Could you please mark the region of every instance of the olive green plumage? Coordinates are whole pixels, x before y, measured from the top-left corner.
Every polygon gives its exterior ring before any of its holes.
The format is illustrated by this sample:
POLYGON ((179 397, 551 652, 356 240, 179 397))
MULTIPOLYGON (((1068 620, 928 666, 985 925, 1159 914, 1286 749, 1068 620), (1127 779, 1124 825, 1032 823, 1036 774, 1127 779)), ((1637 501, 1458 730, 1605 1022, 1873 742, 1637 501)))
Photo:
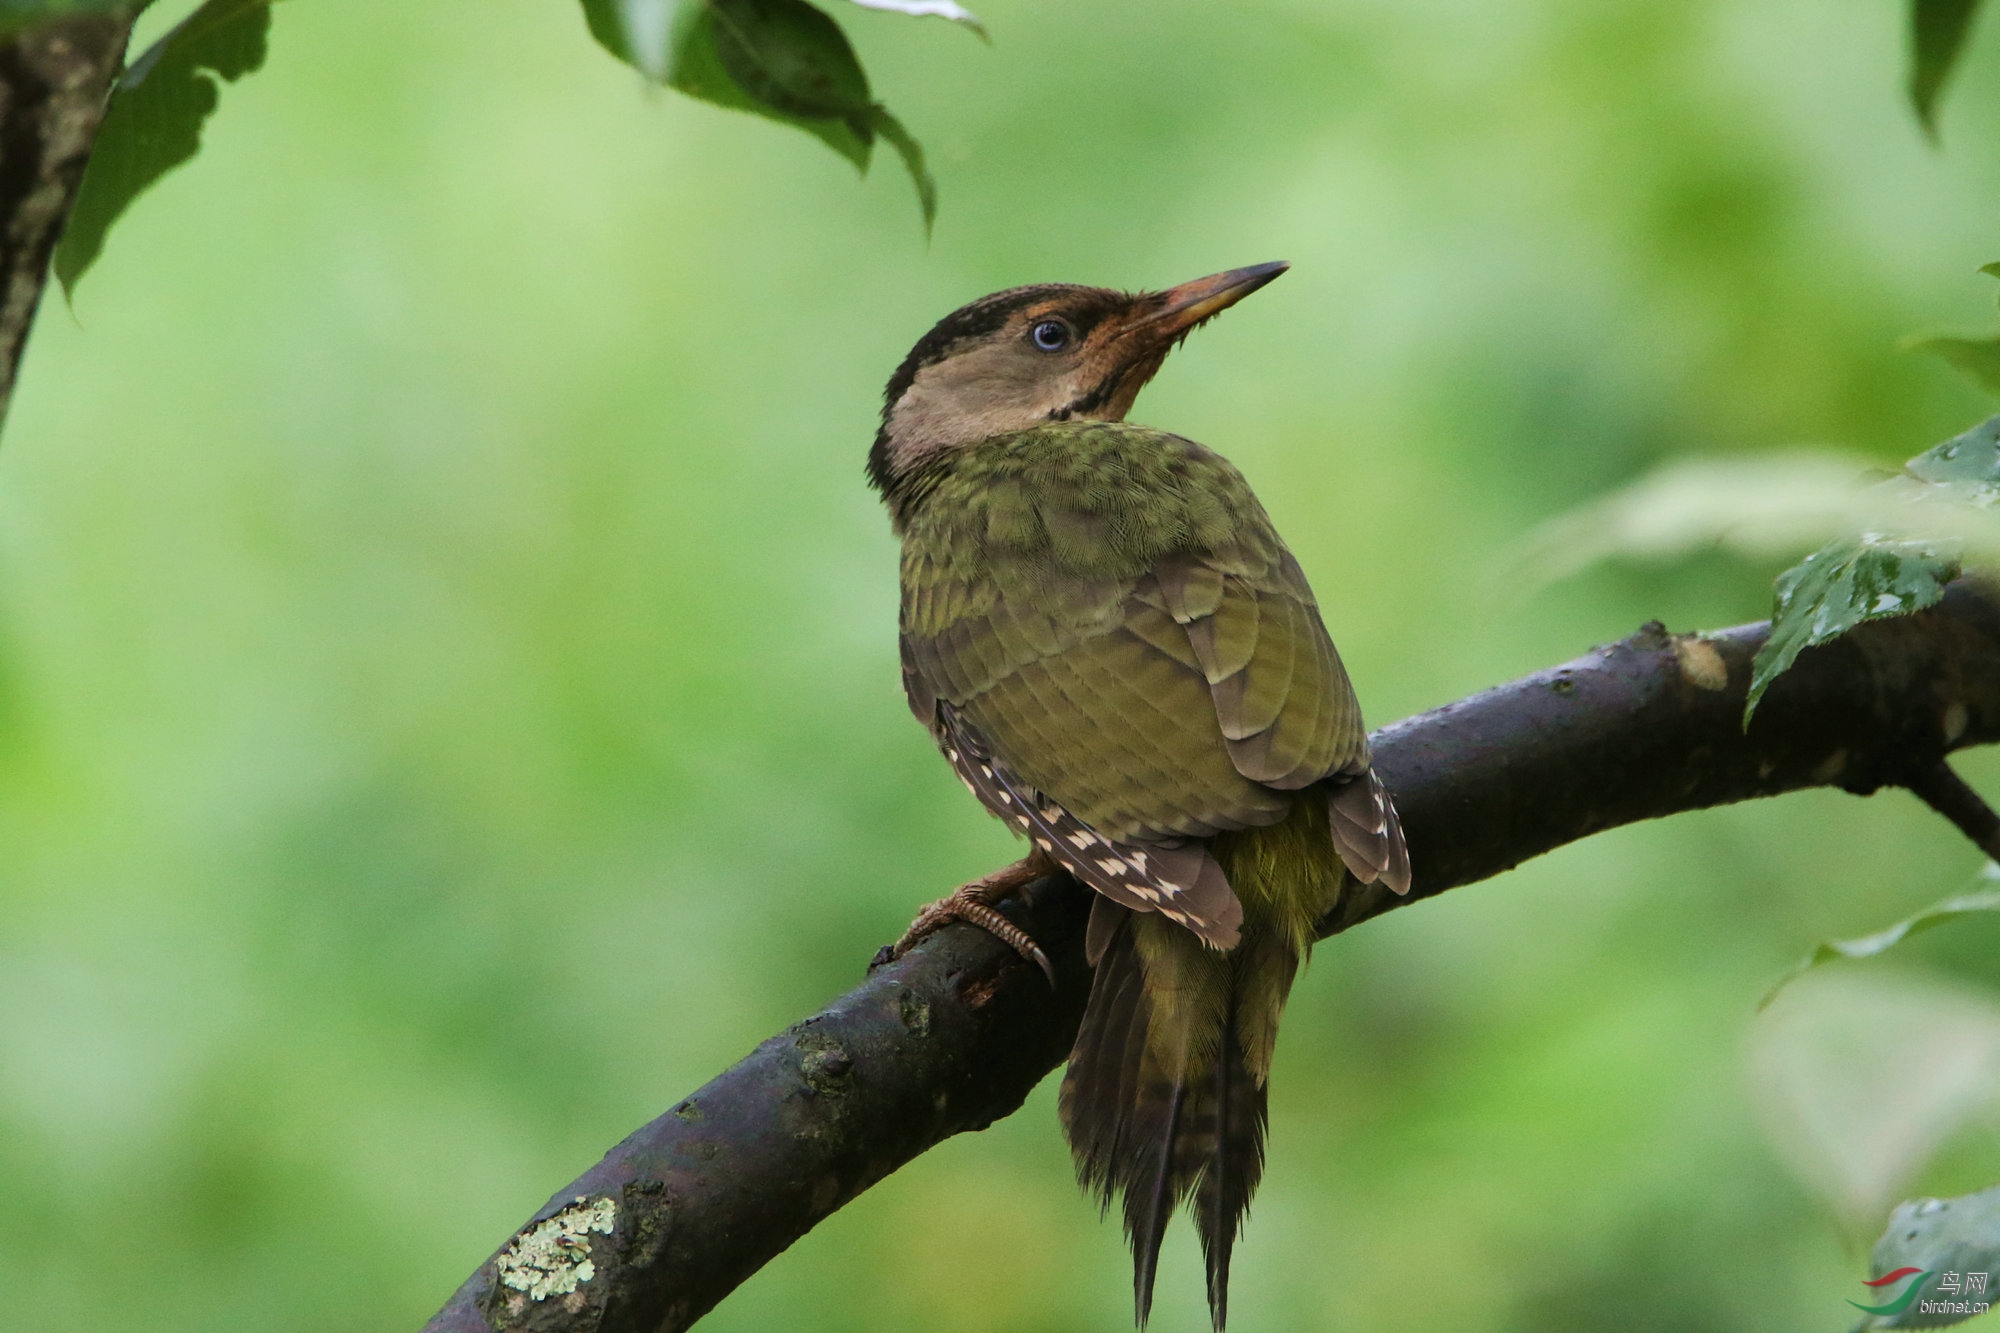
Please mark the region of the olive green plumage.
POLYGON ((1349 876, 1406 890, 1410 871, 1392 801, 1372 772, 1360 710, 1306 580, 1243 477, 1226 459, 1187 439, 1122 421, 1139 389, 1188 330, 1284 271, 1276 264, 1230 271, 1154 294, 1054 285, 999 292, 951 314, 920 341, 891 380, 869 469, 903 538, 901 645, 907 699, 963 781, 985 805, 1096 894, 1085 945, 1096 975, 1059 1103, 1081 1179, 1107 1204, 1119 1198, 1134 1252, 1137 1317, 1145 1323, 1164 1225, 1185 1202, 1204 1244, 1214 1327, 1224 1327, 1231 1248, 1262 1169, 1267 1083, 1280 1013, 1321 921, 1349 876))
POLYGON ((1202 836, 1282 819, 1291 801, 1272 788, 1298 787, 1366 759, 1367 745, 1354 695, 1303 575, 1239 472, 1222 457, 1175 435, 1123 423, 1081 422, 1045 426, 942 455, 904 529, 903 571, 905 660, 923 687, 958 708, 1030 782, 1109 839, 1202 836))
POLYGON ((1172 434, 1122 423, 1079 422, 1048 425, 940 454, 910 488, 903 525, 903 651, 912 709, 939 733, 975 792, 992 784, 965 762, 966 749, 1000 762, 1014 801, 987 801, 1058 859, 1082 849, 1081 877, 1118 905, 1160 912, 1094 924, 1099 981, 1063 1094, 1063 1112, 1087 1180, 1106 1194, 1124 1192, 1139 1259, 1142 1314, 1165 1211, 1212 1176, 1209 1159, 1227 1149, 1237 1181, 1197 1204, 1220 1314, 1230 1241, 1261 1164, 1263 1090, 1280 1010, 1318 919, 1333 905, 1343 874, 1324 793, 1303 800, 1301 791, 1332 777, 1365 775, 1369 753, 1358 706, 1305 579, 1240 473, 1220 455, 1172 434), (1195 882, 1148 884, 1128 871, 1135 850, 1157 865, 1203 847, 1221 869, 1219 895, 1195 882), (1032 826, 1030 791, 1046 798, 1045 829, 1032 826), (1215 1106, 1232 1098, 1241 1106, 1219 1126, 1215 1106), (1123 1004, 1109 1003, 1119 985, 1136 988, 1123 1004), (1177 1156, 1161 1175, 1160 1145, 1177 1156), (1076 843, 1088 830, 1110 844, 1076 843))

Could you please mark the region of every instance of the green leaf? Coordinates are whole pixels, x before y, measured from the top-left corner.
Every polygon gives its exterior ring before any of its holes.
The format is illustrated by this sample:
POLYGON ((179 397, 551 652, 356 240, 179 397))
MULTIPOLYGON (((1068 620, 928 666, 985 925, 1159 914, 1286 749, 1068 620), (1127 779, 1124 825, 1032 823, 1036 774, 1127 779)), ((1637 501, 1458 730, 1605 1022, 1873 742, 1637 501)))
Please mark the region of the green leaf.
POLYGON ((1955 544, 1942 541, 1904 541, 1873 532, 1837 538, 1778 577, 1771 634, 1753 659, 1753 672, 1744 714, 1746 728, 1767 687, 1792 664, 1803 649, 1828 642, 1860 624, 1912 613, 1935 604, 1942 597, 1944 585, 1959 573, 1960 561, 1955 544))
MULTIPOLYGON (((872 155, 873 131, 862 116, 802 116, 759 100, 739 83, 724 62, 721 50, 724 41, 713 9, 705 4, 696 7, 675 37, 667 81, 674 89, 719 106, 745 111, 797 127, 816 135, 865 173, 872 155)), ((748 58, 740 49, 735 57, 741 62, 748 58)))
POLYGON ((136 197, 167 172, 195 156, 200 146, 203 125, 220 100, 216 78, 231 82, 261 67, 266 57, 270 0, 209 0, 125 69, 114 89, 71 214, 54 254, 54 269, 68 296, 100 253, 109 228, 136 197))
POLYGON ((1870 1254, 1870 1281, 1878 1281, 1893 1274, 1906 1273, 1850 1302, 1865 1312, 1854 1333, 1878 1329, 1944 1327, 1971 1319, 2000 1297, 2000 1185, 1972 1194, 1946 1199, 1918 1199, 1899 1204, 1870 1254))
POLYGON ((588 28, 594 38, 613 55, 630 64, 655 81, 665 81, 676 14, 679 0, 581 0, 588 28))
MULTIPOLYGON (((1992 887, 1944 899, 1882 930, 1858 938, 1822 942, 1769 990, 1758 1003, 1758 1010, 1768 1007, 1783 990, 1799 977, 1826 963, 1841 959, 1864 959, 1882 954, 1909 938, 1968 915, 2000 911, 2000 883, 1992 887)), ((1981 879, 1991 882, 2000 881, 2000 866, 1989 862, 1981 874, 1981 879)))
POLYGON ((981 20, 967 9, 949 0, 851 0, 856 4, 866 8, 902 13, 915 17, 942 17, 967 27, 983 39, 990 40, 981 20))
POLYGON ((848 118, 865 116, 873 104, 867 78, 844 33, 832 18, 803 0, 710 0, 716 55, 732 79, 752 100, 791 116, 807 118, 848 118))
MULTIPOLYGON (((1970 338, 1948 335, 1906 337, 1901 344, 1903 349, 1931 353, 1947 361, 1989 392, 2000 393, 2000 335, 1986 338, 1970 338)), ((2000 261, 1981 265, 1978 272, 2000 278, 2000 261)))
POLYGON ((1755 657, 1745 712, 1745 727, 1767 688, 1807 647, 1824 643, 1867 621, 1910 614, 1937 603, 1946 583, 1959 574, 1969 543, 1974 555, 1991 554, 1992 517, 2000 503, 2000 417, 1993 417, 1909 460, 1903 471, 1870 490, 1909 515, 1907 525, 1885 512, 1880 521, 1906 532, 1928 528, 1940 535, 1898 537, 1874 528, 1834 539, 1777 578, 1772 632, 1755 657))
MULTIPOLYGON (((712 104, 757 114, 814 134, 866 172, 878 133, 895 148, 915 182, 927 230, 935 215, 936 189, 916 140, 872 96, 866 74, 841 28, 828 14, 800 0, 581 0, 589 30, 604 48, 657 81, 712 104)), ((898 4, 885 6, 958 18, 957 6, 911 8, 898 4)))
POLYGON ((1981 0, 1912 0, 1910 9, 1911 59, 1908 89, 1919 121, 1932 140, 1937 138, 1936 112, 1939 96, 1961 52, 1981 0))
POLYGON ((1990 419, 1910 460, 1905 467, 1906 472, 1920 481, 1948 488, 1956 499, 1984 507, 2000 503, 2000 416, 1990 419))
POLYGON ((869 121, 872 128, 897 151, 916 186, 927 234, 934 222, 937 203, 936 184, 927 167, 921 147, 886 109, 878 105, 870 108, 869 121))
POLYGON ((1938 356, 1963 373, 1988 392, 2000 394, 2000 334, 1990 338, 1969 338, 1953 336, 1924 336, 1904 340, 1904 350, 1920 351, 1938 356))

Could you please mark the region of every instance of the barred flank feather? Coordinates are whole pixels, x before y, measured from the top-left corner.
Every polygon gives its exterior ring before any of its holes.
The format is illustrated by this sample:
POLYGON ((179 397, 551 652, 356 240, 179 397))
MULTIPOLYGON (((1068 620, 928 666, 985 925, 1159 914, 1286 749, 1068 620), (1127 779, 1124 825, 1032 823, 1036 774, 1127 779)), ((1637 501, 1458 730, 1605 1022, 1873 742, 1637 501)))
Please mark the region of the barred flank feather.
POLYGON ((1222 870, 1200 840, 1182 839, 1131 846, 1109 840, 1068 810, 1021 780, 985 737, 948 703, 935 703, 934 737, 970 793, 1086 886, 1120 904, 1143 911, 1157 911, 1219 948, 1234 947, 1242 912, 1222 870))

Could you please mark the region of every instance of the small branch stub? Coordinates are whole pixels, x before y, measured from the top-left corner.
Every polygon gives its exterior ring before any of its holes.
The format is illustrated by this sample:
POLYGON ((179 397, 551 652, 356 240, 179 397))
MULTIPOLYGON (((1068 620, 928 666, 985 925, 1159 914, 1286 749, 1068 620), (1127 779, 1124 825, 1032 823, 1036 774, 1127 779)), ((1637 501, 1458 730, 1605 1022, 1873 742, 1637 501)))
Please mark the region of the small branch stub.
POLYGON ((1941 758, 1922 770, 1907 781, 1908 788, 1934 810, 1952 823, 1990 858, 2000 863, 2000 816, 1952 769, 1947 761, 1941 758))

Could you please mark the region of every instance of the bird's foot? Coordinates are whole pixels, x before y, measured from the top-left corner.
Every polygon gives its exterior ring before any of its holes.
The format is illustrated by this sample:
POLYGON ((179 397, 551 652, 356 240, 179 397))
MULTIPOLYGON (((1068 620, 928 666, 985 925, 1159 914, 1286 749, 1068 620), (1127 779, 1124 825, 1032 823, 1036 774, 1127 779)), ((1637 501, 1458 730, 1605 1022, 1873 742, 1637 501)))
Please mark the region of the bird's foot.
POLYGON ((899 940, 893 946, 883 946, 871 964, 871 970, 902 957, 921 940, 953 920, 976 925, 1002 941, 1042 970, 1052 987, 1056 984, 1055 971, 1047 956, 1026 932, 1002 915, 992 904, 1050 871, 1037 856, 1032 856, 963 886, 950 895, 924 907, 899 940))

